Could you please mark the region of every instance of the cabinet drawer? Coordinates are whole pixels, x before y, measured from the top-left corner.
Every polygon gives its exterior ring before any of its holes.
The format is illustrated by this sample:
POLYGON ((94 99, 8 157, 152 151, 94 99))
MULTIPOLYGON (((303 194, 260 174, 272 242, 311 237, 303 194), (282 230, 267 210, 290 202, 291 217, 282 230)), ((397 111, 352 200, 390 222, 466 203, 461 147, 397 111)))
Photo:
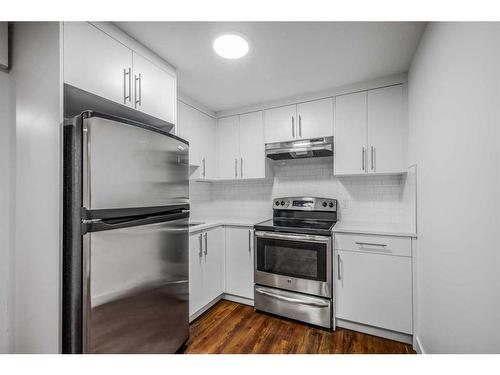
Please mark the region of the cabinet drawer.
POLYGON ((339 250, 358 251, 392 255, 405 256, 411 257, 411 240, 407 238, 371 235, 353 234, 335 234, 335 249, 339 250))

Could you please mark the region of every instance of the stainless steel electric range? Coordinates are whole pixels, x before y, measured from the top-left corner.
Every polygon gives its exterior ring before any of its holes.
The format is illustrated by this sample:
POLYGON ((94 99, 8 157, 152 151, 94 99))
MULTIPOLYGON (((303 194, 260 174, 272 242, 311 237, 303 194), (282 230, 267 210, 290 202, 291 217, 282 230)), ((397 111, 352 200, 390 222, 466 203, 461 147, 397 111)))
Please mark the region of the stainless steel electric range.
POLYGON ((337 203, 335 199, 311 197, 286 197, 273 200, 273 218, 255 225, 255 275, 254 295, 255 309, 327 328, 334 328, 333 311, 333 260, 332 231, 337 219, 337 203))

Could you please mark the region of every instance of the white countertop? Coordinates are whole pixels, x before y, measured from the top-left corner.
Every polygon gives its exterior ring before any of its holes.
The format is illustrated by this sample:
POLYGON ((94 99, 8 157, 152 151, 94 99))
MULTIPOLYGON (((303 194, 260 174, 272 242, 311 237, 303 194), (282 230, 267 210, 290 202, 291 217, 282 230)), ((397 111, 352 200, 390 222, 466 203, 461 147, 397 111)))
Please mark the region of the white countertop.
MULTIPOLYGON (((399 224, 360 222, 346 222, 338 221, 333 229, 333 233, 352 233, 361 234, 382 235, 408 237, 412 237, 416 238, 417 234, 406 226, 399 224)), ((220 226, 231 226, 252 227, 257 223, 268 220, 268 218, 251 219, 247 218, 209 218, 211 219, 199 220, 192 220, 191 223, 201 223, 197 225, 190 226, 189 232, 193 233, 209 229, 220 226)))
MULTIPOLYGON (((361 222, 349 221, 338 221, 333 228, 333 233, 346 233, 369 234, 388 236, 411 237, 417 237, 417 234, 406 226, 399 224, 361 222)), ((251 219, 245 218, 210 218, 203 220, 191 220, 191 223, 201 223, 189 227, 189 233, 195 233, 200 231, 222 226, 251 227, 262 221, 268 220, 268 218, 251 219)))
POLYGON ((190 233, 194 233, 202 230, 206 230, 212 228, 220 226, 230 226, 253 227, 257 223, 267 220, 266 218, 258 219, 234 218, 226 218, 222 219, 216 218, 201 220, 192 220, 191 223, 201 223, 199 224, 190 226, 189 231, 190 233))
POLYGON ((333 233, 352 233, 361 234, 384 235, 392 236, 411 237, 417 237, 416 232, 410 229, 406 226, 399 224, 360 222, 344 222, 340 221, 336 223, 333 229, 333 233))

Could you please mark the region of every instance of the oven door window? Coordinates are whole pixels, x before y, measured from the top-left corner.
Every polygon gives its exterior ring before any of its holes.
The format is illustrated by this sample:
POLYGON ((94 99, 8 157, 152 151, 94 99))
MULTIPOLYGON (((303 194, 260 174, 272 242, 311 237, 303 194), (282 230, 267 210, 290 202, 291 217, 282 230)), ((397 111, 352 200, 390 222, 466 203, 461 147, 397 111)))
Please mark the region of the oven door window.
POLYGON ((314 280, 327 282, 327 245, 323 243, 306 242, 280 239, 257 238, 257 270, 264 272, 280 275, 303 279, 314 280))

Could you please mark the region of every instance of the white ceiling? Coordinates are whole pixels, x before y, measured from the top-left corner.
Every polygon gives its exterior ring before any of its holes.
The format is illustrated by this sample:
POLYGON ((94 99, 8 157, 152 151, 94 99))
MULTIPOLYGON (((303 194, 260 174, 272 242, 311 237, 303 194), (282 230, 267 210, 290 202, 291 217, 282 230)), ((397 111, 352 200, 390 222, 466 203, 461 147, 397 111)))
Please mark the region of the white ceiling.
POLYGON ((179 91, 215 111, 225 110, 327 89, 407 71, 425 24, 413 22, 117 22, 117 26, 155 52, 177 68, 179 91), (229 31, 238 32, 246 37, 250 44, 250 53, 240 60, 226 60, 215 54, 211 44, 218 34, 229 31))

